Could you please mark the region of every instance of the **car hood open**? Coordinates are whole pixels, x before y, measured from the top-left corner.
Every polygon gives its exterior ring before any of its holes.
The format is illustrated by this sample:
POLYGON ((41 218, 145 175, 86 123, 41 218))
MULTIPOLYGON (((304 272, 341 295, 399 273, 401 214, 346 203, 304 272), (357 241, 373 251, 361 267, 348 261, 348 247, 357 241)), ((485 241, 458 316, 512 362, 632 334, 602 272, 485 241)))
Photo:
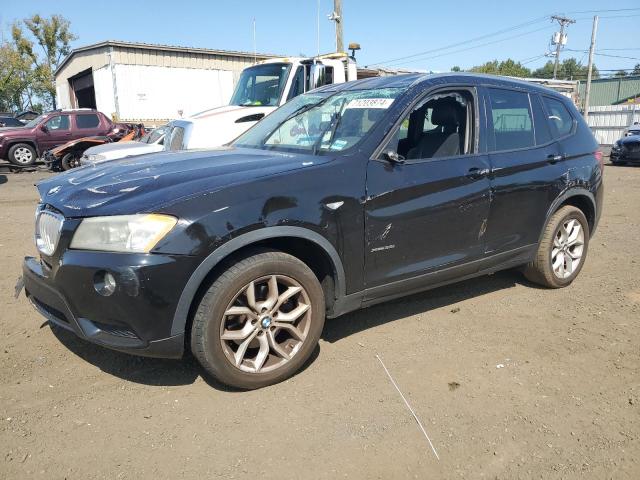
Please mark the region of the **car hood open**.
POLYGON ((141 213, 157 211, 182 199, 200 194, 215 192, 227 186, 248 181, 257 178, 302 168, 329 161, 327 157, 295 154, 254 149, 225 148, 212 150, 165 152, 118 160, 71 170, 36 184, 43 203, 51 205, 68 217, 76 217, 141 213))

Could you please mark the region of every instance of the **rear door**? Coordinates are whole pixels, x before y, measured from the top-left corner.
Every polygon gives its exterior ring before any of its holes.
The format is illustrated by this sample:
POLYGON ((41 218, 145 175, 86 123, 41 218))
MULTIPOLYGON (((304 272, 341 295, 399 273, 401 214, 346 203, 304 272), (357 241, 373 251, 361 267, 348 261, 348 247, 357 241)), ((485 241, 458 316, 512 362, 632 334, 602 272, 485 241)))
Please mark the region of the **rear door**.
POLYGON ((563 158, 560 146, 552 139, 538 94, 519 89, 489 87, 484 90, 488 112, 488 137, 492 175, 491 188, 492 198, 486 236, 486 251, 488 255, 511 252, 516 255, 537 243, 550 204, 556 198, 562 172, 559 165, 563 158))
POLYGON ((72 139, 72 135, 70 115, 68 114, 57 114, 52 116, 43 124, 45 129, 38 128, 37 133, 37 139, 40 151, 41 152, 45 151, 67 142, 72 139))
POLYGON ((479 141, 484 113, 482 104, 477 101, 476 89, 470 87, 443 91, 427 96, 399 121, 379 156, 369 162, 367 170, 367 198, 365 206, 365 280, 372 297, 394 295, 394 290, 406 292, 421 285, 447 280, 446 276, 455 277, 474 270, 473 262, 483 255, 483 235, 489 211, 489 159, 479 141), (462 121, 451 121, 451 115, 436 114, 437 107, 460 111, 466 119, 462 121), (460 138, 460 149, 450 148, 452 135, 460 138), (389 153, 407 158, 401 163, 389 161, 389 153), (434 141, 437 148, 430 148, 434 141))

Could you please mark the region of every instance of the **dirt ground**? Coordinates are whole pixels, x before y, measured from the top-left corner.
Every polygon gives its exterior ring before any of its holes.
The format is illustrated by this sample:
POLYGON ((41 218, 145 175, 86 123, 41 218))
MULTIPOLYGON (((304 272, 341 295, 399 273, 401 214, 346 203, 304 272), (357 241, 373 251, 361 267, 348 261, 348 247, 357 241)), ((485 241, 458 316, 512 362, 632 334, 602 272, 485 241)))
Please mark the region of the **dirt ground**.
POLYGON ((420 294, 328 321, 317 354, 304 371, 282 384, 252 392, 232 392, 205 378, 196 363, 138 358, 92 346, 67 333, 51 329, 23 298, 13 298, 23 255, 36 254, 32 239, 33 215, 38 195, 31 185, 46 173, 0 174, 0 479, 272 478, 358 478, 639 479, 640 470, 640 168, 606 166, 605 211, 581 275, 571 287, 560 290, 538 289, 513 272, 505 272, 420 294), (424 425, 440 457, 439 461, 374 355, 379 354, 424 425))

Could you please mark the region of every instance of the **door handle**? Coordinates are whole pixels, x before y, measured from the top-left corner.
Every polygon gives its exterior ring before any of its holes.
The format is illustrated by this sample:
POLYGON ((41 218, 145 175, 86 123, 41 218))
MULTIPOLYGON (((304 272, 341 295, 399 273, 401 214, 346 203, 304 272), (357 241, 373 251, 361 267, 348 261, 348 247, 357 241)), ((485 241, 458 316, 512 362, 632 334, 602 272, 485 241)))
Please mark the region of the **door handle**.
POLYGON ((547 156, 547 160, 549 163, 554 164, 565 159, 565 156, 561 154, 552 154, 547 156))
POLYGON ((467 175, 466 175, 468 178, 477 179, 487 176, 490 172, 491 171, 487 168, 472 167, 468 171, 467 175))

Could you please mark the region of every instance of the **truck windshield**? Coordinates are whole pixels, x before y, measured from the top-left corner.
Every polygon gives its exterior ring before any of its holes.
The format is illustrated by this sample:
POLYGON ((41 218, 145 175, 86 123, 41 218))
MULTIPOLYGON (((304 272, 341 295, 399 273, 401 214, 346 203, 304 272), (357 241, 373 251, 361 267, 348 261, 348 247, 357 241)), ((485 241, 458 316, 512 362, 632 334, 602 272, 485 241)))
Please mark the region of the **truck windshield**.
POLYGON ((358 144, 373 127, 382 118, 395 99, 404 89, 398 88, 375 89, 337 92, 333 94, 320 92, 301 95, 292 100, 257 124, 236 140, 233 144, 240 147, 293 151, 316 154, 346 150, 358 144))
POLYGON ((276 106, 278 105, 287 80, 291 65, 287 63, 268 63, 247 68, 242 72, 229 105, 248 106, 276 106))
POLYGON ((24 125, 28 128, 33 128, 43 121, 42 120, 46 117, 46 114, 43 114, 33 119, 24 125))

